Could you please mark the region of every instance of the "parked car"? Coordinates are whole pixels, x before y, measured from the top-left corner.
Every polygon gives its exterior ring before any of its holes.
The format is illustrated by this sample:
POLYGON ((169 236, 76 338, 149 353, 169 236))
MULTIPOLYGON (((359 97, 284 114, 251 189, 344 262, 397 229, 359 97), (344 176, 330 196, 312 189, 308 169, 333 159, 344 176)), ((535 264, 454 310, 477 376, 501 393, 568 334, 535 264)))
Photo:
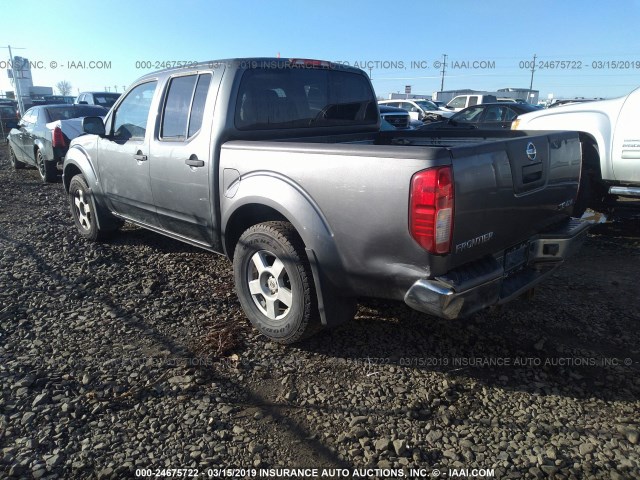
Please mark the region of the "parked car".
POLYGON ((121 95, 120 93, 108 92, 81 92, 78 96, 75 101, 76 104, 98 105, 107 109, 111 108, 121 95))
POLYGON ((378 101, 379 105, 384 105, 403 109, 409 112, 412 120, 421 122, 430 121, 438 121, 449 117, 454 114, 448 110, 441 109, 431 101, 422 99, 400 100, 388 100, 378 101))
POLYGON ((497 102, 497 97, 493 95, 477 94, 473 94, 469 95, 459 95, 450 100, 447 104, 445 108, 451 111, 456 112, 460 111, 468 107, 480 104, 489 103, 493 103, 497 102))
POLYGON ((518 130, 577 130, 581 132, 583 167, 583 174, 581 178, 580 194, 576 203, 576 214, 580 213, 589 206, 597 209, 601 208, 609 195, 640 198, 640 132, 638 126, 640 119, 640 87, 625 96, 611 100, 583 102, 558 108, 551 108, 519 116, 514 122, 512 128, 518 130))
POLYGON ((45 104, 49 105, 66 104, 70 104, 70 105, 74 104, 76 97, 72 96, 54 95, 44 95, 43 97, 45 104))
POLYGON ((538 108, 529 104, 511 103, 503 102, 505 103, 495 103, 476 105, 465 109, 456 113, 450 118, 443 122, 436 122, 424 125, 421 129, 448 128, 462 128, 493 129, 509 129, 513 120, 519 115, 538 110, 538 108))
MULTIPOLYGON (((399 130, 380 132, 380 119, 375 94, 367 74, 359 69, 317 60, 256 58, 218 61, 152 73, 136 80, 104 118, 88 117, 83 120, 84 135, 73 140, 64 162, 63 181, 75 227, 82 237, 94 241, 105 237, 126 221, 231 258, 236 291, 245 314, 262 334, 276 342, 292 343, 314 333, 323 326, 334 326, 353 317, 359 295, 403 300, 414 309, 447 318, 457 318, 518 296, 551 273, 585 239, 588 225, 568 216, 579 184, 580 152, 577 132, 533 134, 508 130, 464 135, 399 130)), ((198 281, 184 276, 185 283, 198 281)))
POLYGON ((19 118, 18 110, 16 105, 9 103, 0 103, 0 135, 6 136, 12 128, 16 128, 18 124, 19 118))
MULTIPOLYGON (((379 105, 380 116, 382 120, 386 121, 392 128, 390 129, 411 129, 411 118, 409 114, 406 110, 386 105, 379 105)), ((389 129, 385 126, 382 130, 389 129)))
POLYGON ((71 140, 82 133, 81 122, 81 117, 90 116, 102 116, 108 112, 105 108, 98 106, 61 104, 55 105, 36 106, 26 111, 16 127, 10 131, 8 138, 10 159, 12 166, 16 169, 24 168, 26 164, 35 165, 38 169, 43 182, 51 182, 55 181, 71 140))

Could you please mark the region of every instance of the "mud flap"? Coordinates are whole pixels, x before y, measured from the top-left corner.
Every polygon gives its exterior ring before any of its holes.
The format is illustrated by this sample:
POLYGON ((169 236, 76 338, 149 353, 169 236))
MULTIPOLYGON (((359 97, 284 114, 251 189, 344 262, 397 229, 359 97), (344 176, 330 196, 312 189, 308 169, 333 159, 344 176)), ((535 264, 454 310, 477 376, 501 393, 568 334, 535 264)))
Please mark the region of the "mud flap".
POLYGON ((332 328, 352 319, 355 315, 357 308, 357 302, 355 298, 341 296, 336 291, 329 281, 325 280, 320 270, 315 252, 311 249, 305 248, 306 253, 309 260, 315 285, 319 312, 322 325, 332 328))

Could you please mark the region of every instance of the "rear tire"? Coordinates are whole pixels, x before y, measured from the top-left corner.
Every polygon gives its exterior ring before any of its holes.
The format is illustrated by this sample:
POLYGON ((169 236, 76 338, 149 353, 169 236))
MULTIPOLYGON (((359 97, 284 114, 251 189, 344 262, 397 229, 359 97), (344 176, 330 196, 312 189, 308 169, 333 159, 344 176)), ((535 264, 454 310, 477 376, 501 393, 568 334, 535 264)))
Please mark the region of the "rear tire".
POLYGON ((581 173, 578 194, 574 206, 572 214, 573 217, 581 217, 592 202, 592 181, 593 174, 591 170, 583 170, 581 173))
POLYGON ((591 143, 582 141, 582 169, 578 193, 572 215, 575 217, 581 217, 587 208, 590 207, 599 211, 603 209, 608 194, 606 187, 602 184, 600 176, 600 158, 596 147, 591 143))
POLYGON ((290 344, 311 336, 321 328, 312 274, 303 243, 292 225, 287 222, 273 221, 259 224, 247 229, 240 238, 236 246, 233 261, 235 286, 242 308, 254 327, 272 341, 284 344, 290 344))
POLYGON ((58 176, 57 168, 55 162, 46 161, 40 150, 37 150, 36 155, 36 165, 40 174, 41 178, 44 183, 52 183, 56 181, 58 176))
POLYGON ((10 162, 12 166, 15 170, 24 169, 26 165, 25 164, 25 163, 18 160, 13 149, 13 147, 9 146, 9 152, 10 162))

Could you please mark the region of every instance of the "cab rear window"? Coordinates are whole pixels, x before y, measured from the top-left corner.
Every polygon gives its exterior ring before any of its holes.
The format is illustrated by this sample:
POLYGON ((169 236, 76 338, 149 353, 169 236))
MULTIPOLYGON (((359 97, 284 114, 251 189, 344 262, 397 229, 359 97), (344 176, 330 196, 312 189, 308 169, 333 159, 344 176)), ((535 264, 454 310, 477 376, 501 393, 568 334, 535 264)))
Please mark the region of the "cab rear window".
POLYGON ((289 128, 311 128, 327 126, 368 125, 377 123, 378 119, 376 98, 366 77, 361 74, 328 69, 306 68, 253 68, 245 71, 241 80, 235 114, 235 126, 241 130, 282 129, 289 128))

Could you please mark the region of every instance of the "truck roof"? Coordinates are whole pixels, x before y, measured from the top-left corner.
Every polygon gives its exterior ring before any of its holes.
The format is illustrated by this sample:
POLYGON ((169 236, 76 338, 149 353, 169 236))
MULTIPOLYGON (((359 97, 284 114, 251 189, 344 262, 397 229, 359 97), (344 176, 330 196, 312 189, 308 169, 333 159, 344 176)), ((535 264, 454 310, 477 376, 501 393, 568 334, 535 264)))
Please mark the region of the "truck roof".
POLYGON ((236 58, 219 59, 192 63, 186 62, 177 62, 184 65, 178 65, 148 73, 136 79, 134 83, 144 79, 172 73, 174 72, 218 68, 223 65, 226 68, 239 69, 262 68, 315 68, 348 71, 353 73, 366 74, 361 69, 343 64, 324 60, 301 58, 256 57, 236 58))

